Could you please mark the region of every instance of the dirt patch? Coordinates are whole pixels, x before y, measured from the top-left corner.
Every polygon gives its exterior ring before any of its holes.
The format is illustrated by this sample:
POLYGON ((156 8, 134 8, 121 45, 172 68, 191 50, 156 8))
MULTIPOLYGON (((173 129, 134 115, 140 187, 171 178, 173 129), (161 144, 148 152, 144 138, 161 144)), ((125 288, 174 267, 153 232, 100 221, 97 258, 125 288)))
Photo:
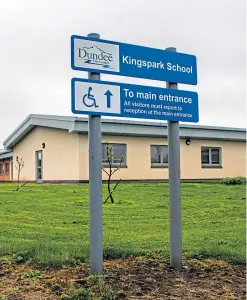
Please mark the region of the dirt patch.
POLYGON ((71 294, 73 290, 83 288, 92 294, 92 299, 153 299, 157 300, 162 299, 182 299, 186 300, 191 299, 245 299, 245 266, 233 265, 223 261, 215 260, 185 260, 183 268, 179 271, 170 268, 168 261, 139 258, 132 259, 109 261, 104 263, 104 276, 90 276, 89 266, 71 267, 59 269, 53 269, 47 268, 39 269, 31 266, 1 263, 0 268, 0 299, 15 300, 53 300, 62 299, 71 294))

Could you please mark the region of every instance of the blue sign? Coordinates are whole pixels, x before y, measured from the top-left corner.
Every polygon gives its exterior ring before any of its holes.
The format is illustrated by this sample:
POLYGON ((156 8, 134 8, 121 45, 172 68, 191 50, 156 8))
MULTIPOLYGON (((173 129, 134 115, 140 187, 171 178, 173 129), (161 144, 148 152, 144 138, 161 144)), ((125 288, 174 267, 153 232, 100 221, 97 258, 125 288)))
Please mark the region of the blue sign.
POLYGON ((92 38, 73 35, 71 38, 71 65, 72 69, 86 71, 90 72, 105 73, 117 75, 134 77, 171 82, 195 85, 197 84, 197 72, 196 57, 192 55, 140 46, 92 38))
POLYGON ((75 114, 81 114, 96 115, 120 117, 162 120, 192 122, 198 122, 199 118, 198 107, 198 94, 195 92, 162 88, 147 86, 129 84, 85 79, 73 78, 71 82, 72 88, 72 112, 75 114))

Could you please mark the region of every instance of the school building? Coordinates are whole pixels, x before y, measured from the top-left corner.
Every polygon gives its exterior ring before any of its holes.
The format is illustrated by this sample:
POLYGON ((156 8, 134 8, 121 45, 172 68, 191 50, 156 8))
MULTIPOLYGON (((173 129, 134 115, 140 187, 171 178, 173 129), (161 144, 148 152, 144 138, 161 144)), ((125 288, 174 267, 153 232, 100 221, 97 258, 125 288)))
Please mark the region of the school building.
MULTIPOLYGON (((20 181, 47 182, 87 182, 89 177, 88 156, 88 124, 87 117, 83 118, 46 115, 30 115, 3 141, 4 149, 0 151, 0 181, 17 181, 16 157, 23 158, 24 166, 20 175, 20 181)), ((102 119, 102 166, 107 168, 107 163, 105 147, 106 142, 113 145, 114 153, 114 163, 117 167, 122 155, 124 158, 120 170, 115 173, 113 179, 132 180, 168 180, 168 154, 167 123, 106 119, 102 119)), ((235 176, 246 176, 246 129, 236 128, 190 125, 180 124, 181 179, 218 179, 235 176)), ((107 179, 106 175, 102 170, 102 178, 107 179)))

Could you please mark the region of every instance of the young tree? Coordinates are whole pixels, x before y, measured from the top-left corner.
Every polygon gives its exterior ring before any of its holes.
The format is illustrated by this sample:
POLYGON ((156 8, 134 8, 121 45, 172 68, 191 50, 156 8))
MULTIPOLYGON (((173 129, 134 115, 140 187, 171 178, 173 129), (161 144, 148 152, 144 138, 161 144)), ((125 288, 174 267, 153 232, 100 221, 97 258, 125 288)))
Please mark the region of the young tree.
POLYGON ((120 182, 121 180, 121 179, 116 183, 112 190, 111 189, 111 183, 112 175, 119 170, 124 160, 124 156, 122 155, 118 164, 115 168, 113 168, 114 158, 114 150, 113 146, 106 143, 105 149, 106 151, 107 165, 108 163, 107 169, 108 167, 109 171, 106 170, 106 168, 102 167, 103 171, 107 174, 108 178, 107 182, 108 192, 109 193, 104 203, 106 203, 110 197, 111 203, 114 203, 113 193, 116 188, 120 182))
POLYGON ((27 183, 27 182, 22 185, 20 185, 20 175, 22 170, 24 166, 24 162, 23 158, 19 159, 18 155, 16 158, 16 163, 15 167, 17 171, 18 179, 18 185, 16 191, 17 191, 27 183))

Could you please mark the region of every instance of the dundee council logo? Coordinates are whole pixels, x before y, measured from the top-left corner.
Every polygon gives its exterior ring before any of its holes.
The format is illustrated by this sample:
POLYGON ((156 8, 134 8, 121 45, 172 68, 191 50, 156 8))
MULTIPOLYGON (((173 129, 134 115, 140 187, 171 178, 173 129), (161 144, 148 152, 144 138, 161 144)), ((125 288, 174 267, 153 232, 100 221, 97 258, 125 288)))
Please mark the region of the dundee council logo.
POLYGON ((84 47, 77 49, 79 50, 78 57, 82 59, 85 64, 88 64, 101 66, 108 69, 113 69, 111 65, 113 61, 113 55, 110 53, 106 52, 95 45, 94 45, 90 47, 84 47))

